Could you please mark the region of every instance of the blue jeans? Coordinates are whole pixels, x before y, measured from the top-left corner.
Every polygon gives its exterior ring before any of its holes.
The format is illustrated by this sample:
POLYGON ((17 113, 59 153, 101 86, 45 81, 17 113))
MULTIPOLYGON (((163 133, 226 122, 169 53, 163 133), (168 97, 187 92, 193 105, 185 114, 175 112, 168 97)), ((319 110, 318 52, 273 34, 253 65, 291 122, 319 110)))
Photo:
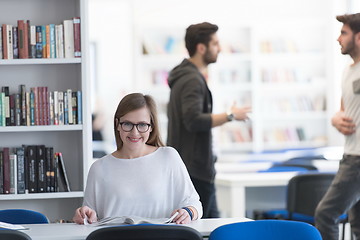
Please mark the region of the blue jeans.
POLYGON ((356 239, 360 239, 360 164, 360 156, 348 155, 344 155, 340 163, 339 169, 335 177, 328 190, 319 204, 315 212, 315 225, 320 232, 324 240, 339 240, 339 229, 338 225, 340 216, 345 213, 348 213, 349 221, 350 222, 352 231, 355 235, 356 239))
POLYGON ((219 216, 219 212, 217 206, 215 190, 215 186, 213 182, 208 182, 194 178, 190 177, 196 190, 200 197, 200 200, 202 204, 203 208, 203 214, 202 218, 218 218, 219 216))

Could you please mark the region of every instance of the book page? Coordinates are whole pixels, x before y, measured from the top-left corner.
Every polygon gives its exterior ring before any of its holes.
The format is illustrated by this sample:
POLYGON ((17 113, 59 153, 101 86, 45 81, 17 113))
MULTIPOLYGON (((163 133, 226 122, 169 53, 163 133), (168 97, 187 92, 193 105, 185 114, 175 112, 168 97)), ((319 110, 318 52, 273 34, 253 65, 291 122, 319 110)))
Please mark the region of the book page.
POLYGON ((174 215, 169 218, 147 218, 135 216, 131 216, 113 217, 109 217, 102 219, 97 222, 88 225, 96 226, 109 225, 135 224, 141 224, 145 223, 154 224, 167 224, 171 223, 174 218, 178 215, 177 211, 174 215))
POLYGON ((0 222, 0 228, 4 228, 14 230, 24 230, 28 229, 28 228, 21 225, 13 224, 2 222, 0 222))

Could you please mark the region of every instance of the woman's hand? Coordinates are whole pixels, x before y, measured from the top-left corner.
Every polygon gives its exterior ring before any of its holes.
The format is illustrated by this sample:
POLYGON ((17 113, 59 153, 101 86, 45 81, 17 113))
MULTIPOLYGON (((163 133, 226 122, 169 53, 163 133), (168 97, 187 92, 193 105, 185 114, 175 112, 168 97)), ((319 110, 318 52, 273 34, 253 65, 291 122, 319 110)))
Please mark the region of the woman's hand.
POLYGON ((191 219, 189 213, 184 209, 177 209, 173 211, 171 215, 175 214, 177 212, 179 213, 173 220, 174 223, 179 224, 187 224, 191 222, 191 219))
POLYGON ((84 220, 86 217, 89 224, 90 222, 90 224, 97 221, 97 216, 96 212, 92 209, 86 206, 84 206, 77 209, 76 209, 74 217, 73 216, 73 221, 78 224, 84 224, 84 220))

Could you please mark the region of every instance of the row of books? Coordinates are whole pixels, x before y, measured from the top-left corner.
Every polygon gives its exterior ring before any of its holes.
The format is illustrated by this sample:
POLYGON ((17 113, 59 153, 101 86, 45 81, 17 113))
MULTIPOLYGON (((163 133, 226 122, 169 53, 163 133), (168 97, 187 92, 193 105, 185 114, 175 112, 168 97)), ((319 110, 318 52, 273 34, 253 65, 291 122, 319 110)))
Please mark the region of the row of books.
POLYGON ((80 22, 80 17, 75 17, 69 20, 65 20, 60 24, 36 25, 31 25, 29 20, 18 20, 16 26, 11 24, 2 24, 0 28, 0 59, 12 59, 43 58, 68 58, 81 57, 81 45, 80 22))
POLYGON ((39 193, 53 192, 66 191, 70 191, 70 187, 65 168, 63 156, 61 152, 54 152, 54 147, 47 147, 44 145, 22 145, 24 146, 14 148, 4 147, 0 151, 0 194, 16 194, 39 193))
POLYGON ((312 112, 314 111, 321 112, 326 110, 326 101, 325 96, 321 95, 311 97, 309 96, 283 97, 279 97, 267 98, 264 102, 264 108, 265 112, 272 113, 278 113, 283 112, 281 113, 296 112, 312 112))
POLYGON ((306 141, 307 139, 303 127, 288 127, 286 128, 276 128, 271 130, 265 131, 264 137, 264 141, 267 142, 297 142, 306 141))
POLYGON ((252 128, 247 126, 243 126, 241 127, 223 130, 221 136, 221 142, 228 143, 232 143, 237 142, 235 143, 246 142, 252 142, 253 137, 252 136, 252 128))
POLYGON ((273 68, 269 69, 262 69, 261 74, 261 76, 262 82, 267 83, 309 83, 313 81, 314 80, 312 74, 304 74, 304 71, 298 69, 290 68, 273 68))
POLYGON ((0 94, 0 126, 27 126, 50 125, 59 125, 82 124, 82 92, 69 89, 65 91, 48 91, 48 87, 34 87, 30 88, 30 91, 26 91, 25 85, 20 85, 18 93, 10 94, 9 87, 4 85, 0 94))

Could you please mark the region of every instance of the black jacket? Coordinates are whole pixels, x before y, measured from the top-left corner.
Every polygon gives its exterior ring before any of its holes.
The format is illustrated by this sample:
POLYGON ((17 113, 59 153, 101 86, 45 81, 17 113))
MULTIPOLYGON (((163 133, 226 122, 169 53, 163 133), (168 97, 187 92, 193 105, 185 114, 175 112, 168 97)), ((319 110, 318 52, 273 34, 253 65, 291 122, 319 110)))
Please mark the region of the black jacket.
POLYGON ((212 96, 204 77, 199 71, 196 66, 186 59, 184 59, 181 64, 175 67, 169 74, 168 82, 171 89, 170 98, 168 106, 168 135, 167 144, 175 148, 181 156, 188 170, 191 177, 210 182, 214 180, 215 175, 214 160, 212 149, 212 136, 211 132, 212 124, 211 116, 212 110, 212 96))

